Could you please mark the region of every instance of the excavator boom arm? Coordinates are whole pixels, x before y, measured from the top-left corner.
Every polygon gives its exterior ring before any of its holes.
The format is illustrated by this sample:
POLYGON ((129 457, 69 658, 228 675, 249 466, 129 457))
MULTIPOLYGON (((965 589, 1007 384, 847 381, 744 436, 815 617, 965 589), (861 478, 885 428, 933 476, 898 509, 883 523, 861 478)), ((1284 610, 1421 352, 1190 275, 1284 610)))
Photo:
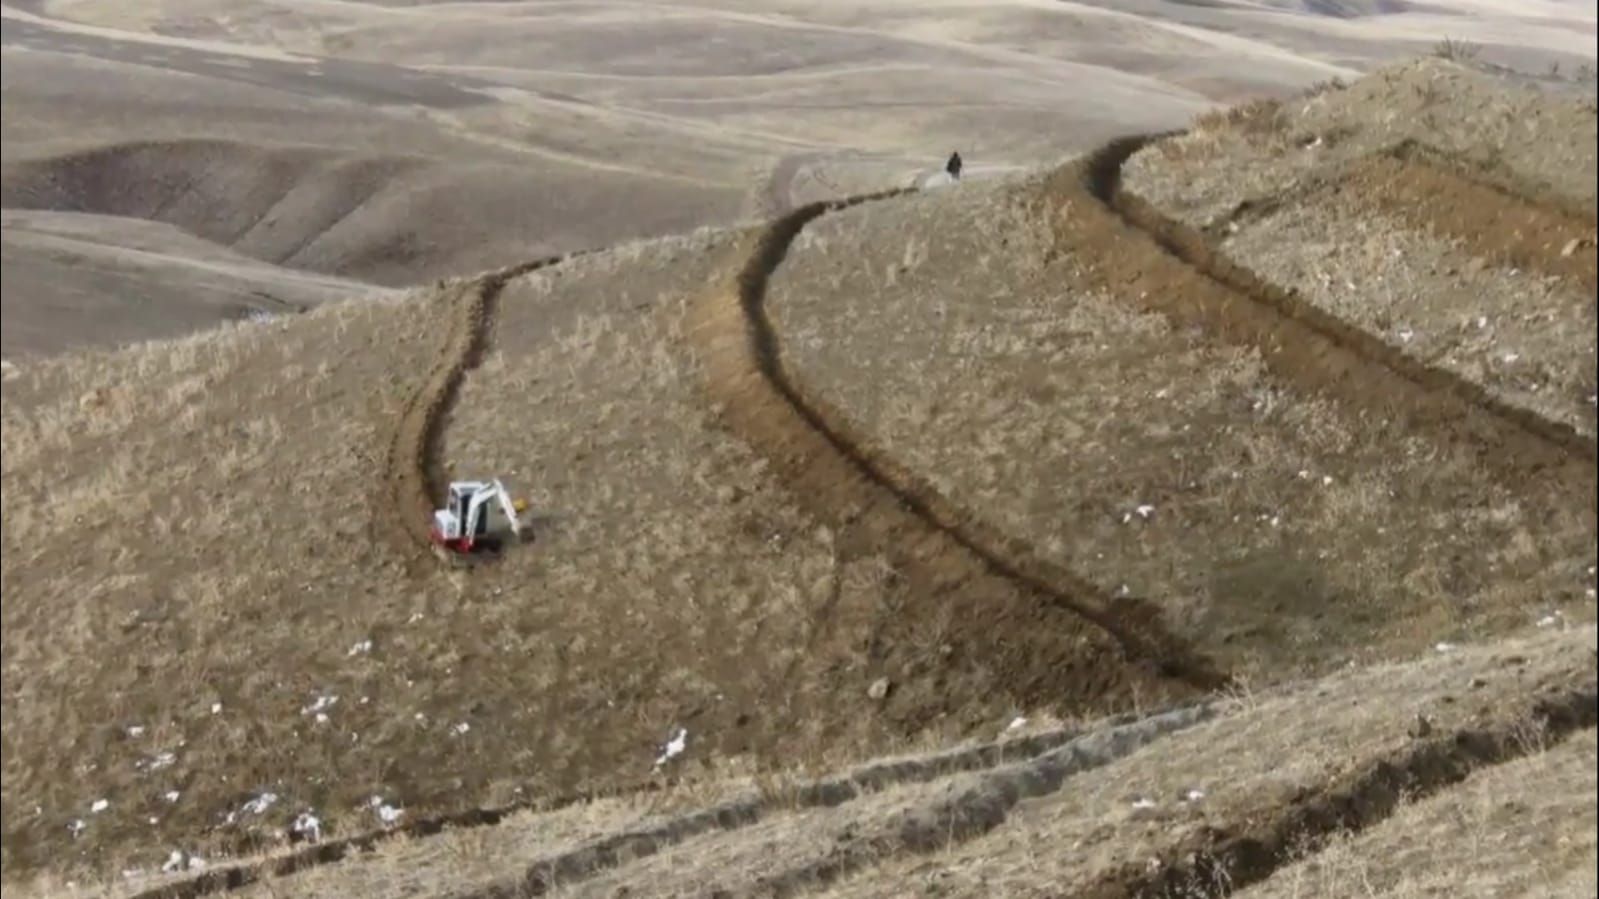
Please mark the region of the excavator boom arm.
POLYGON ((497 478, 493 483, 493 491, 502 511, 505 516, 514 535, 521 537, 521 523, 508 491, 497 478))

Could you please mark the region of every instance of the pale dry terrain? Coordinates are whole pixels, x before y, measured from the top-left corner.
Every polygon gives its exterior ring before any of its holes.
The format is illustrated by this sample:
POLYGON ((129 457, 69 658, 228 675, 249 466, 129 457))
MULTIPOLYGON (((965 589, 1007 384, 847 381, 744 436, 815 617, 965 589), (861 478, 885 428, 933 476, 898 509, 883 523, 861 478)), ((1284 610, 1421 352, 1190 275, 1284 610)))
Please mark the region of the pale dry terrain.
POLYGON ((299 313, 326 302, 385 294, 388 290, 357 281, 275 267, 210 244, 167 225, 135 219, 80 214, 7 210, 0 221, 1 300, 9 318, 0 336, 0 353, 12 359, 32 353, 52 353, 73 348, 162 338, 176 329, 185 331, 211 328, 217 321, 299 313), (109 295, 117 295, 116 303, 104 302, 109 295))
MULTIPOLYGON (((514 263, 541 253, 601 246, 781 211, 811 199, 905 184, 959 148, 974 179, 1050 163, 1122 133, 1174 127, 1214 104, 1284 93, 1423 51, 1447 37, 1475 43, 1485 61, 1563 84, 1592 72, 1594 10, 1550 1, 1529 10, 1481 2, 1413 6, 1399 3, 1123 4, 1021 0, 983 4, 728 2, 429 3, 278 0, 124 3, 101 0, 14 0, 2 12, 4 207, 152 219, 273 265, 397 286, 514 263)), ((7 356, 181 334, 230 314, 186 300, 185 250, 159 269, 107 253, 90 272, 64 266, 54 249, 8 242, 7 356)), ((115 247, 120 228, 106 227, 96 241, 115 247)))
POLYGON ((1490 77, 1447 61, 1429 59, 1408 69, 1285 104, 1259 106, 1246 116, 1208 118, 1187 135, 1145 149, 1129 163, 1126 187, 1189 226, 1213 233, 1219 250, 1277 285, 1295 290, 1317 307, 1359 326, 1414 358, 1482 384, 1506 401, 1580 430, 1592 439, 1595 427, 1595 261, 1595 155, 1599 124, 1593 100, 1576 101, 1526 88, 1508 90, 1490 77))
MULTIPOLYGON (((145 881, 176 851, 259 876, 289 875, 278 894, 352 893, 374 873, 393 895, 501 896, 580 891, 884 894, 907 879, 976 895, 990 882, 1025 896, 1065 882, 1114 897, 1221 875, 1260 881, 1337 829, 1379 828, 1410 786, 1433 791, 1593 725, 1595 486, 1591 438, 1495 402, 1483 385, 1373 341, 1363 322, 1296 317, 1282 299, 1128 204, 1114 177, 1135 144, 1121 141, 1038 175, 804 207, 763 225, 698 231, 565 258, 519 255, 514 267, 187 338, 9 364, 3 384, 3 859, 6 884, 145 881), (447 478, 499 475, 532 506, 532 537, 477 565, 444 564, 424 546, 425 521, 447 478), (1053 738, 859 773, 885 754, 983 743, 1021 720, 1063 722, 1053 738), (304 814, 319 824, 307 850, 287 844, 304 814)), ((171 896, 216 892, 231 876, 190 870, 171 896)), ((135 225, 126 240, 170 241, 135 225)))
MULTIPOLYGON (((1582 788, 1593 758, 1594 629, 1582 626, 1516 635, 1490 645, 1452 648, 1260 692, 1240 691, 1212 705, 1130 721, 1091 724, 1054 748, 999 757, 980 770, 883 784, 822 808, 805 806, 801 790, 737 780, 676 790, 648 800, 603 801, 422 839, 385 841, 372 853, 338 864, 263 880, 238 895, 256 897, 295 895, 434 896, 558 895, 562 896, 821 895, 1045 896, 1069 889, 1096 895, 1124 895, 1165 886, 1185 895, 1225 895, 1228 890, 1190 878, 1195 853, 1226 852, 1234 838, 1265 841, 1302 860, 1278 870, 1241 863, 1230 870, 1238 886, 1261 882, 1241 895, 1414 895, 1430 881, 1452 895, 1492 897, 1512 883, 1541 884, 1552 891, 1526 895, 1580 897, 1592 843, 1593 796, 1582 788), (1306 811, 1356 795, 1371 819, 1350 818, 1345 826, 1364 830, 1348 837, 1306 811), (696 809, 733 808, 740 803, 762 811, 695 829, 696 809), (1441 846, 1478 873, 1450 879, 1441 846), (655 835, 615 844, 611 856, 586 852, 626 832, 655 835)), ((90 891, 82 895, 126 896, 125 887, 90 891)))
POLYGON ((1454 790, 1406 806, 1386 822, 1358 836, 1340 840, 1318 854, 1282 870, 1267 881, 1238 895, 1252 899, 1408 897, 1455 895, 1511 897, 1586 897, 1596 893, 1596 853, 1599 849, 1599 807, 1594 798, 1599 789, 1599 738, 1589 729, 1560 744, 1511 763, 1477 773, 1454 790))
MULTIPOLYGON (((1054 258, 1050 218, 1039 209, 1040 181, 1007 190, 967 188, 831 215, 805 231, 774 279, 768 302, 793 378, 855 428, 864 443, 915 472, 943 496, 1003 533, 1021 537, 1044 561, 1077 572, 1114 601, 1139 597, 1160 607, 1170 626, 1233 668, 1320 670, 1366 653, 1408 650, 1535 620, 1560 607, 1590 609, 1593 522, 1580 463, 1560 479, 1537 467, 1508 473, 1447 428, 1398 429, 1381 403, 1337 402, 1316 383, 1283 377, 1255 346, 1228 345, 1213 331, 1182 327, 1139 306, 1142 294, 1188 295, 1200 279, 1182 266, 1158 266, 1101 241, 1129 269, 1142 263, 1149 280, 1107 292, 1094 273, 1113 261, 1079 252, 1054 258)), ((1081 247, 1104 230, 1084 193, 1058 213, 1081 247)))

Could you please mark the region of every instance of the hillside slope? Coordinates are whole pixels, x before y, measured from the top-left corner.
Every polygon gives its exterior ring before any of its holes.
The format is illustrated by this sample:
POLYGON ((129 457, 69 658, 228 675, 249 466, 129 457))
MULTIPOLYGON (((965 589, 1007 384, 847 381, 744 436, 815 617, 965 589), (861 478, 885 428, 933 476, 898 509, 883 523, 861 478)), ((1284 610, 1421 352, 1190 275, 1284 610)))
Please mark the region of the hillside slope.
MULTIPOLYGON (((308 813, 321 840, 261 863, 188 876, 167 895, 195 895, 344 858, 365 844, 421 855, 394 888, 473 896, 538 894, 583 877, 595 890, 880 893, 932 858, 956 893, 1010 876, 1021 894, 1068 881, 1095 895, 1137 895, 1197 880, 1261 881, 1337 829, 1379 826, 1407 788, 1430 792, 1593 724, 1594 452, 1591 432, 1497 395, 1488 381, 1425 358, 1218 253, 1120 173, 1162 155, 1124 139, 1039 176, 807 205, 767 223, 525 262, 425 289, 113 352, 67 355, 9 369, 1 418, 5 879, 62 878, 277 850, 308 813), (480 565, 458 566, 426 545, 425 518, 449 477, 502 476, 534 509, 533 538, 480 565), (899 752, 991 740, 1021 717, 1048 723, 1032 738, 806 786, 804 774, 899 752), (514 864, 432 873, 505 822, 523 822, 514 864), (378 833, 429 835, 449 825, 478 825, 466 844, 390 843, 378 833), (709 803, 684 821, 646 816, 709 803)), ((1431 62, 1374 76, 1402 86, 1439 81, 1431 62)), ((1539 244, 1529 258, 1559 266, 1563 248, 1539 244)))

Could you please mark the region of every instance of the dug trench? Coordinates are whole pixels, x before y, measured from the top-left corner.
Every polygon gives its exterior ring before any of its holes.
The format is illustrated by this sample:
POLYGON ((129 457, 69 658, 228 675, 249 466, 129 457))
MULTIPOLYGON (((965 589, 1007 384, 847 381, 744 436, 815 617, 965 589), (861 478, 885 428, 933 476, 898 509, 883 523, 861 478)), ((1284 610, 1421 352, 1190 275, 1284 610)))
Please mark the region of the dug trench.
MULTIPOLYGON (((863 549, 887 548, 909 575, 936 589, 932 598, 955 596, 964 610, 1008 615, 1019 629, 1034 623, 1079 640, 1073 661, 1114 660, 1117 672, 1086 687, 1098 700, 1123 701, 1136 683, 1181 696, 1212 689, 1226 680, 1155 624, 1159 618, 1146 610, 1119 620, 1104 613, 1112 601, 1060 572, 1041 573, 1024 548, 989 532, 893 463, 850 439, 843 417, 805 396, 783 371, 778 341, 764 315, 765 285, 804 226, 826 212, 905 193, 896 192, 804 207, 773 224, 760 238, 735 287, 708 297, 695 309, 695 337, 705 352, 711 391, 726 407, 726 420, 772 459, 796 490, 863 549)), ((444 287, 438 296, 452 306, 434 367, 391 434, 385 480, 394 514, 385 520, 398 547, 416 560, 428 546, 426 522, 444 481, 435 450, 457 387, 482 354, 500 289, 515 277, 568 259, 552 256, 444 287)), ((673 833, 619 834, 569 860, 548 859, 529 870, 517 893, 489 892, 484 896, 522 894, 553 874, 595 870, 708 829, 740 826, 760 817, 759 807, 729 807, 696 813, 673 833)), ((142 896, 199 896, 344 858, 390 835, 375 832, 318 845, 262 863, 212 871, 196 879, 158 888, 142 896)), ((512 809, 477 809, 418 822, 394 832, 422 836, 448 828, 495 825, 512 809)), ((1091 159, 1082 183, 1111 210, 1127 198, 1092 175, 1102 156, 1091 159)), ((808 801, 830 805, 858 794, 837 786, 813 785, 808 801)), ((996 825, 994 815, 950 811, 975 823, 973 833, 996 825)), ((1060 701, 1048 679, 1026 681, 1038 696, 1060 701)), ((1535 432, 1521 435, 1544 445, 1531 460, 1547 459, 1550 443, 1535 432)), ((1513 424, 1491 417, 1490 437, 1513 424)), ((980 654, 987 648, 975 640, 960 650, 980 654)), ((1409 380, 1411 393, 1437 388, 1409 380)), ((918 768, 903 775, 917 780, 932 775, 918 768)), ((1556 468, 1570 470, 1560 457, 1571 453, 1554 452, 1556 468)), ((1137 148, 1120 148, 1116 166, 1137 148)), ((965 763, 940 770, 972 770, 965 763)), ((548 800, 537 808, 559 807, 548 800)))
POLYGON ((759 238, 734 283, 704 296, 693 308, 688 333, 702 355, 708 390, 726 426, 769 461, 782 481, 809 512, 834 529, 846 555, 883 553, 907 580, 917 604, 893 617, 876 641, 885 671, 912 669, 929 664, 906 647, 916 641, 892 630, 936 614, 958 621, 983 621, 983 627, 951 627, 935 671, 903 680, 883 708, 899 729, 915 733, 927 722, 953 712, 954 683, 980 678, 1020 707, 1084 710, 1125 707, 1139 700, 1168 701, 1214 690, 1228 682, 1227 676, 1163 626, 1158 612, 1150 603, 1113 597, 1074 573, 1039 562, 1022 542, 997 533, 856 434, 847 417, 810 394, 783 365, 781 344, 764 311, 768 282, 805 226, 823 214, 903 195, 906 191, 889 192, 807 205, 774 222, 759 238))
POLYGON ((1596 487, 1596 442, 1569 426, 1497 399, 1482 386, 1445 369, 1424 364, 1365 331, 1324 312, 1294 292, 1269 283, 1216 250, 1202 232, 1175 220, 1121 186, 1121 166, 1139 149, 1169 135, 1143 135, 1116 140, 1090 155, 1080 167, 1066 167, 1053 176, 1040 199, 1052 216, 1057 250, 1093 262, 1087 275, 1103 289, 1185 327, 1197 327, 1220 342, 1259 350, 1272 373, 1300 389, 1328 397, 1360 413, 1365 426, 1402 436, 1420 432, 1444 445, 1464 449, 1485 469, 1494 472, 1517 491, 1540 490, 1557 483, 1571 495, 1592 495, 1596 487))
POLYGON ((406 400, 401 414, 387 438, 381 489, 389 512, 372 523, 408 563, 411 576, 419 575, 418 561, 430 554, 443 566, 473 567, 493 557, 465 556, 441 550, 430 539, 430 524, 435 505, 445 494, 449 479, 442 462, 440 449, 444 428, 464 376, 480 364, 499 295, 511 280, 592 252, 578 252, 542 258, 501 269, 472 279, 441 284, 436 295, 449 306, 444 332, 428 373, 406 400))
MULTIPOLYGON (((995 534, 975 535, 981 528, 889 460, 864 456, 838 423, 800 395, 781 370, 775 336, 761 309, 767 279, 805 223, 828 211, 904 194, 893 192, 804 207, 774 222, 759 238, 734 287, 697 306, 701 339, 709 341, 712 393, 732 401, 728 417, 751 427, 734 427, 747 437, 754 436, 821 517, 838 523, 857 540, 857 551, 884 550, 936 598, 958 594, 964 612, 1005 615, 1010 634, 961 647, 953 660, 987 664, 1000 651, 1011 668, 1002 677, 1020 680, 1022 701, 1085 710, 1191 696, 1223 685, 1226 679, 1157 627, 1150 611, 1129 600, 1112 600, 1067 573, 1023 573, 1025 549, 995 534), (756 388, 754 395, 728 396, 735 384, 756 388), (1030 633, 1049 643, 1043 650, 1021 635, 1030 633)), ((408 397, 387 442, 383 481, 388 513, 375 522, 416 577, 427 572, 429 555, 445 567, 480 565, 438 549, 429 538, 427 522, 449 479, 441 463, 440 442, 462 380, 480 362, 493 327, 496 303, 507 282, 584 253, 533 260, 475 278, 441 284, 433 297, 447 306, 441 338, 428 375, 408 397)), ((140 899, 189 899, 343 860, 395 835, 428 836, 443 830, 497 825, 514 811, 554 809, 572 803, 663 788, 653 782, 576 796, 462 811, 414 821, 398 829, 342 837, 254 863, 231 866, 141 892, 140 899)), ((644 831, 618 833, 582 850, 534 864, 516 890, 537 892, 552 876, 563 881, 613 865, 621 854, 639 855, 710 829, 741 826, 760 819, 766 803, 743 799, 644 831)), ((884 786, 992 766, 1002 757, 1041 752, 1079 734, 1075 729, 1035 740, 988 744, 901 763, 877 765, 802 789, 801 805, 835 805, 884 786)), ((901 719, 910 731, 945 710, 935 696, 911 706, 900 693, 901 719)))
MULTIPOLYGON (((1125 713, 1081 726, 1066 726, 1020 737, 995 740, 926 755, 869 763, 842 774, 800 784, 780 798, 756 793, 670 817, 658 823, 599 836, 574 848, 510 866, 514 873, 501 882, 461 895, 457 899, 492 899, 543 894, 557 884, 567 885, 703 834, 750 826, 778 809, 838 807, 874 792, 902 785, 928 782, 965 772, 983 771, 1050 753, 1103 732, 1126 732, 1141 735, 1135 746, 1214 716, 1215 708, 1208 703, 1146 714, 1125 713)), ((551 797, 498 807, 475 808, 413 820, 391 829, 368 831, 303 846, 288 853, 250 862, 212 868, 195 876, 162 884, 134 894, 130 899, 196 899, 358 858, 388 840, 428 838, 449 831, 498 826, 516 813, 540 813, 635 793, 668 789, 669 783, 658 780, 644 786, 551 797)))
POLYGON ((1057 783, 1070 772, 1112 763, 1146 744, 1209 719, 1216 714, 1215 706, 1203 703, 1139 717, 1125 714, 1086 728, 1066 728, 1031 738, 988 744, 919 758, 873 764, 845 775, 804 784, 781 800, 756 795, 673 818, 652 827, 609 835, 586 843, 575 850, 535 861, 519 876, 457 897, 461 899, 520 899, 540 895, 649 856, 698 835, 752 826, 772 813, 838 807, 892 787, 929 782, 965 772, 1005 772, 1017 769, 1019 757, 1056 773, 1057 783))
POLYGON ((1514 182, 1509 176, 1488 174, 1410 139, 1323 171, 1307 174, 1286 191, 1241 201, 1226 215, 1204 226, 1204 234, 1215 242, 1234 225, 1244 225, 1267 217, 1283 207, 1344 199, 1393 217, 1412 228, 1433 233, 1460 244, 1467 253, 1488 263, 1571 279, 1590 293, 1599 288, 1599 254, 1596 250, 1596 221, 1591 211, 1585 215, 1573 209, 1570 201, 1514 182))
POLYGON ((1218 899, 1263 880, 1282 867, 1325 847, 1333 837, 1360 832, 1386 819, 1406 802, 1415 802, 1460 783, 1475 771, 1523 757, 1596 725, 1599 714, 1599 690, 1591 683, 1576 689, 1534 697, 1523 714, 1423 740, 1302 795, 1264 822, 1225 822, 1193 842, 1162 854, 1154 863, 1144 862, 1111 873, 1078 895, 1083 899, 1143 899, 1147 897, 1183 897, 1187 899, 1218 899))
MULTIPOLYGON (((1357 833, 1385 820, 1407 802, 1417 801, 1461 783, 1474 772, 1531 754, 1597 724, 1599 694, 1591 683, 1528 697, 1526 706, 1441 734, 1420 739, 1303 790, 1261 821, 1220 816, 1195 835, 1154 850, 1157 854, 1107 869, 1069 893, 1077 899, 1221 899, 1324 847, 1333 837, 1357 833)), ((757 895, 787 897, 811 892, 893 858, 940 853, 1004 826, 1020 802, 1053 795, 1069 785, 1073 775, 1122 758, 1148 742, 1138 727, 1103 730, 1050 753, 987 773, 979 782, 894 827, 837 849, 825 857, 763 878, 757 895)), ((1166 724, 1172 733, 1199 721, 1166 724)))
POLYGON ((1595 251, 1596 224, 1594 218, 1575 215, 1551 198, 1514 192, 1466 172, 1463 165, 1411 141, 1359 159, 1331 190, 1355 192, 1359 198, 1419 230, 1430 230, 1462 244, 1471 255, 1490 263, 1572 279, 1591 294, 1599 287, 1599 255, 1595 251))

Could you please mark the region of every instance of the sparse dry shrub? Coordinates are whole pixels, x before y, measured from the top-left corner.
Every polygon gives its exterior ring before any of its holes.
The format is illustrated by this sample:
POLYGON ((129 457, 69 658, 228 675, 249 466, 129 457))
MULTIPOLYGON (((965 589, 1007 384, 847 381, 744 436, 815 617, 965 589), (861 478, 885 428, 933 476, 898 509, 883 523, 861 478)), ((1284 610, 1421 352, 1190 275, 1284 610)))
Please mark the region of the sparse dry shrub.
POLYGON ((1465 63, 1474 61, 1480 56, 1481 46, 1472 42, 1446 37, 1433 46, 1432 55, 1438 58, 1451 61, 1465 63))
POLYGON ((1347 89, 1349 85, 1343 79, 1336 77, 1316 82, 1303 93, 1306 98, 1314 98, 1329 93, 1333 93, 1347 89))
POLYGON ((1230 131, 1251 139, 1279 135, 1285 128, 1289 119, 1281 101, 1276 99, 1261 98, 1224 109, 1207 111, 1194 119, 1194 131, 1207 132, 1230 131))

